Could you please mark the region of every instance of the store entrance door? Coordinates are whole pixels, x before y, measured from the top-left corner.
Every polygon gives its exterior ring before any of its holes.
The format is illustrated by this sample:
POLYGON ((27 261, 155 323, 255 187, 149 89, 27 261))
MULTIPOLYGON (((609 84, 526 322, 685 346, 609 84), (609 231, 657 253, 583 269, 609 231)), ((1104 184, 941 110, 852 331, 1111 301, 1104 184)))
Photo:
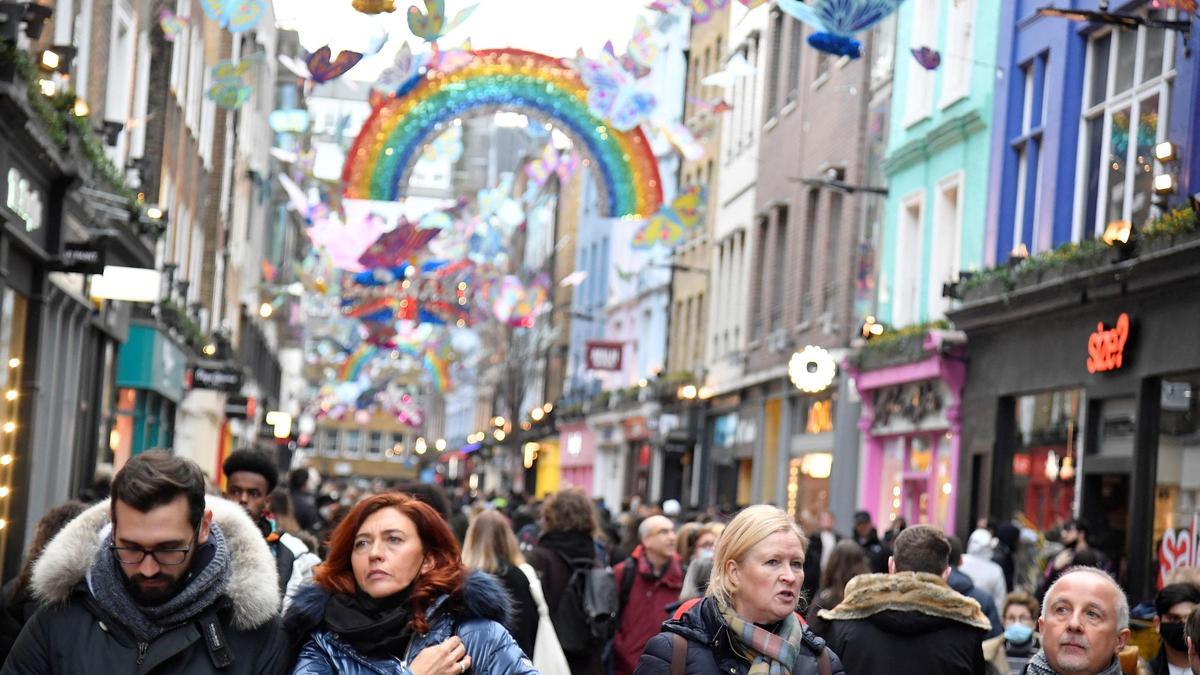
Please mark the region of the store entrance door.
POLYGON ((904 485, 903 503, 901 513, 909 525, 929 523, 928 492, 928 478, 905 478, 904 485))

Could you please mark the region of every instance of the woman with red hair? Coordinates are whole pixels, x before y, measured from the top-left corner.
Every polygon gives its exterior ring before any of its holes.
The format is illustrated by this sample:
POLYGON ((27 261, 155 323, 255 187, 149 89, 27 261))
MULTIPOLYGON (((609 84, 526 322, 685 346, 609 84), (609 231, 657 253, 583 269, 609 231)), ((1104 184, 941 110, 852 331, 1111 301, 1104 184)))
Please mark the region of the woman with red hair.
POLYGON ((460 561, 460 549, 446 522, 433 508, 407 495, 392 493, 367 497, 354 506, 330 536, 328 559, 314 570, 314 584, 297 592, 284 624, 297 642, 304 641, 293 675, 357 675, 361 674, 438 675, 472 672, 481 675, 508 673, 537 675, 536 670, 505 628, 511 616, 511 603, 501 584, 491 575, 467 570, 460 561))

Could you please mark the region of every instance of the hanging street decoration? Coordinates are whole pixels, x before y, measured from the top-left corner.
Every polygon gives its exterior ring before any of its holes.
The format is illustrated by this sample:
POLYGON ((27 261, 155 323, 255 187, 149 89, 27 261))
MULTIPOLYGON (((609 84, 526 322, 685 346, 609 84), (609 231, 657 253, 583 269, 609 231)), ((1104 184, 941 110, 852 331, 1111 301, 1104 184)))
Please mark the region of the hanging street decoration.
POLYGON ((619 131, 593 112, 587 101, 593 98, 579 73, 559 59, 520 50, 485 50, 470 53, 470 62, 450 73, 433 70, 404 84, 395 95, 376 106, 360 132, 347 159, 343 175, 346 197, 393 201, 403 197, 412 169, 429 140, 439 134, 448 121, 462 116, 501 108, 554 124, 570 137, 588 167, 594 162, 604 213, 610 217, 644 216, 657 212, 663 201, 657 161, 650 144, 640 127, 619 131))
POLYGON ((240 33, 253 29, 265 13, 267 8, 266 0, 200 0, 200 4, 203 11, 209 18, 231 33, 240 33))
POLYGON ((647 249, 659 245, 671 248, 681 243, 686 239, 687 231, 699 225, 702 220, 707 198, 707 189, 700 184, 689 187, 676 198, 669 207, 665 207, 643 224, 635 233, 632 245, 635 249, 647 249))
POLYGON ((816 30, 808 39, 809 44, 817 50, 840 56, 846 56, 853 59, 861 57, 861 44, 853 35, 871 28, 894 12, 904 0, 817 0, 812 4, 799 0, 774 0, 781 10, 816 30))
POLYGON ((453 19, 447 21, 444 0, 423 0, 425 7, 425 12, 415 6, 409 7, 407 15, 408 26, 414 35, 421 38, 427 42, 434 42, 460 25, 473 13, 477 5, 470 6, 458 12, 453 19))

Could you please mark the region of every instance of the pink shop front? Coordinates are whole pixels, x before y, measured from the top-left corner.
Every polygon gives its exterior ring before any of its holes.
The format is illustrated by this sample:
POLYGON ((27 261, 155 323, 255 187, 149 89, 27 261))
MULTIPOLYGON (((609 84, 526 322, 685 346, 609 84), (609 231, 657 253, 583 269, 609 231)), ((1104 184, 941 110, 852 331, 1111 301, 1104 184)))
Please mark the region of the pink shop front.
POLYGON ((910 339, 910 348, 890 351, 882 357, 864 348, 858 360, 861 370, 853 374, 862 402, 863 462, 859 485, 860 505, 869 512, 880 531, 902 516, 909 525, 928 522, 950 532, 954 529, 961 437, 960 401, 966 372, 962 333, 935 330, 910 339))
POLYGON ((581 488, 590 496, 595 494, 593 482, 595 455, 595 444, 593 435, 585 420, 581 419, 577 423, 560 424, 560 487, 575 486, 581 488))

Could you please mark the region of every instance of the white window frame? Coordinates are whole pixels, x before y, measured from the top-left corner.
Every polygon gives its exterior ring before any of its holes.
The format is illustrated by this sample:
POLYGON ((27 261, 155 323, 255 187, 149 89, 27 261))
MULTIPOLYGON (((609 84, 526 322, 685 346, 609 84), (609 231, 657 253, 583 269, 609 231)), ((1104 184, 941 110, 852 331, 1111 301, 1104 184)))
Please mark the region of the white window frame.
POLYGON ((896 251, 894 259, 892 305, 892 323, 899 328, 914 323, 920 315, 920 270, 924 268, 924 249, 926 205, 927 194, 925 188, 921 188, 904 197, 899 204, 896 251), (916 220, 915 241, 909 241, 913 234, 909 225, 912 221, 908 214, 915 209, 917 215, 916 220), (909 253, 910 243, 917 260, 905 260, 901 258, 902 254, 909 253))
MULTIPOLYGON (((904 126, 909 127, 929 117, 932 113, 935 84, 934 73, 924 68, 914 59, 905 59, 907 66, 907 81, 905 89, 905 107, 904 126)), ((938 0, 914 0, 910 25, 911 43, 914 47, 927 46, 937 49, 938 45, 938 25, 939 15, 938 0)))
POLYGON ((115 166, 123 167, 126 162, 129 137, 128 127, 135 83, 138 41, 133 9, 128 0, 116 0, 113 4, 110 30, 107 71, 105 79, 104 116, 105 121, 120 122, 123 126, 115 146, 105 146, 106 155, 115 166))
POLYGON ((341 456, 351 458, 358 458, 362 457, 364 439, 363 430, 358 428, 346 428, 340 430, 339 436, 341 456), (350 434, 357 434, 357 442, 356 446, 352 446, 349 441, 350 434))
POLYGON ((340 430, 332 427, 322 427, 318 433, 318 441, 320 453, 325 457, 334 458, 338 457, 340 453, 340 430))
MULTIPOLYGON (((1122 214, 1107 214, 1110 162, 1102 163, 1095 195, 1086 194, 1090 168, 1097 158, 1087 157, 1087 124, 1098 116, 1103 116, 1101 149, 1098 157, 1108 157, 1110 153, 1111 128, 1113 113, 1124 108, 1129 110, 1131 126, 1137 123, 1142 101, 1158 96, 1158 113, 1155 143, 1167 140, 1170 121, 1170 103, 1172 87, 1176 72, 1175 54, 1176 36, 1174 31, 1164 30, 1162 72, 1146 81, 1143 74, 1147 29, 1141 26, 1135 34, 1128 31, 1098 31, 1090 37, 1087 47, 1083 97, 1085 104, 1091 100, 1091 71, 1094 61, 1093 46, 1107 34, 1113 37, 1109 45, 1108 73, 1105 81, 1106 93, 1102 102, 1083 110, 1079 127, 1079 148, 1075 190, 1076 196, 1072 232, 1074 241, 1101 235, 1110 220, 1132 220, 1137 170, 1127 170, 1124 180, 1122 214), (1118 94, 1114 93, 1120 41, 1136 35, 1134 81, 1130 88, 1118 94), (1097 221, 1091 224, 1084 222, 1088 206, 1087 199, 1093 199, 1097 221)), ((1133 167, 1137 145, 1132 137, 1127 145, 1126 167, 1133 167)), ((1155 160, 1151 174, 1155 175, 1162 171, 1162 165, 1155 160)), ((1147 218, 1155 217, 1158 208, 1151 204, 1147 218)), ((1133 223, 1136 228, 1144 223, 1133 223)))
POLYGON ((205 95, 202 89, 203 73, 206 68, 203 51, 204 45, 198 28, 193 26, 188 66, 186 92, 185 96, 180 102, 184 109, 186 125, 195 137, 198 127, 200 106, 199 99, 205 95))
POLYGON ((950 5, 947 19, 946 40, 942 71, 942 83, 939 108, 944 109, 965 98, 969 95, 974 63, 973 53, 974 45, 974 24, 977 0, 954 0, 950 5))
POLYGON ((366 429, 367 438, 365 454, 367 459, 382 460, 385 456, 385 450, 391 447, 390 439, 390 433, 383 431, 366 429), (372 443, 372 437, 376 435, 380 438, 377 446, 372 443))
POLYGON ((953 281, 952 276, 940 277, 948 271, 951 276, 961 269, 964 191, 966 184, 964 170, 959 170, 944 177, 938 181, 932 206, 930 258, 928 268, 931 272, 928 293, 929 318, 941 317, 951 306, 951 299, 942 296, 942 284, 953 281), (952 189, 955 193, 950 235, 943 229, 947 225, 946 196, 952 189), (941 264, 943 257, 948 255, 948 264, 945 268, 941 264))

